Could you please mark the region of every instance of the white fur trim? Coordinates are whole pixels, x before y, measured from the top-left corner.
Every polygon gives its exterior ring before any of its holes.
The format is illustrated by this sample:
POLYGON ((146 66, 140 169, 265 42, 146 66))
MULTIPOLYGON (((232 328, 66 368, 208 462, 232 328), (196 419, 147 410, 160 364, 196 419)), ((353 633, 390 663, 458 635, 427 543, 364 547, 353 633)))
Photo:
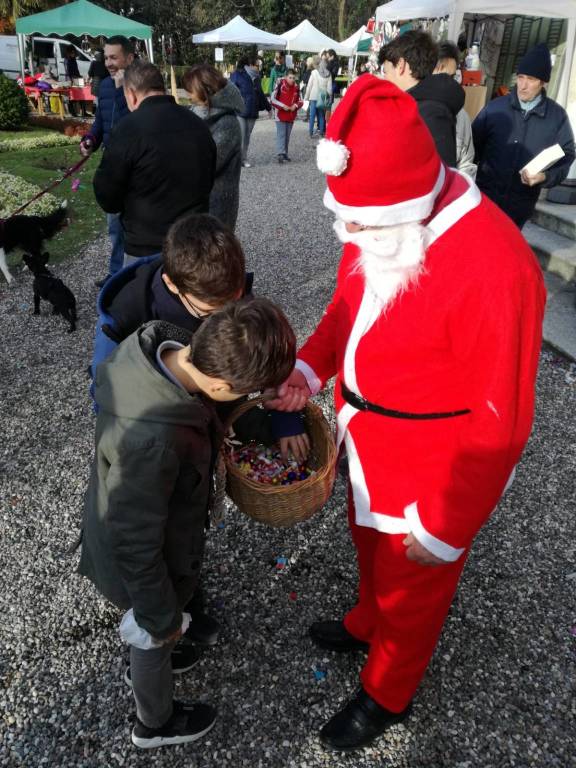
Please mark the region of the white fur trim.
POLYGON ((437 557, 448 562, 455 562, 465 550, 465 548, 456 548, 437 538, 427 531, 424 527, 419 517, 417 503, 415 502, 405 507, 404 512, 405 518, 409 525, 410 531, 420 544, 437 557))
POLYGON ((334 141, 330 139, 321 139, 317 146, 317 167, 323 173, 334 176, 339 176, 346 170, 351 151, 343 144, 339 141, 334 141))
POLYGON ((305 362, 303 360, 297 359, 295 365, 295 369, 299 370, 304 375, 306 379, 312 395, 314 395, 318 393, 322 387, 322 383, 314 370, 305 362))
POLYGON ((354 222, 368 226, 386 226, 423 221, 430 215, 437 197, 444 183, 446 172, 442 164, 436 182, 430 193, 421 197, 407 200, 392 205, 372 206, 350 206, 339 203, 330 190, 326 189, 323 200, 325 207, 332 211, 342 220, 348 222, 354 222))
POLYGON ((444 208, 428 223, 426 228, 431 234, 430 244, 448 230, 461 218, 480 204, 481 200, 481 195, 480 191, 473 180, 464 173, 451 169, 458 174, 468 183, 468 189, 455 200, 444 208))
POLYGON ((344 361, 344 381, 349 389, 359 395, 361 395, 356 378, 356 371, 355 356, 358 345, 363 337, 369 330, 377 319, 381 311, 382 307, 375 294, 370 290, 365 289, 361 304, 355 318, 353 327, 349 335, 346 347, 344 361))
MULTIPOLYGON (((405 534, 410 532, 406 519, 372 511, 370 497, 360 459, 350 432, 346 432, 345 441, 349 465, 350 480, 355 508, 355 522, 360 526, 372 528, 382 533, 395 534, 405 534)), ((339 435, 344 421, 350 422, 350 418, 340 419, 346 408, 345 405, 338 417, 339 427, 339 435)), ((359 412, 349 406, 356 414, 359 412)))

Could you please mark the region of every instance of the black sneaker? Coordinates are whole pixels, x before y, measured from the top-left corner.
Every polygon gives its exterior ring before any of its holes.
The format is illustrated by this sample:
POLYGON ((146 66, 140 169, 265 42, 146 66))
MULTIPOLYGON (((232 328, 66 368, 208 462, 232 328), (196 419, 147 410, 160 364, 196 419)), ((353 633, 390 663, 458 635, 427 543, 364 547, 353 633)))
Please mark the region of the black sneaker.
POLYGON ((211 730, 215 723, 217 714, 216 710, 212 706, 200 703, 190 704, 185 704, 175 701, 172 717, 160 728, 149 728, 138 719, 132 731, 131 739, 134 745, 140 748, 147 749, 193 742, 199 739, 211 730))
MULTIPOLYGON (((202 651, 193 645, 182 643, 178 643, 175 647, 171 654, 172 669, 173 675, 180 675, 192 669, 199 661, 202 655, 202 651)), ((124 674, 124 680, 128 686, 132 686, 130 665, 127 664, 124 674)))
POLYGON ((287 162, 291 162, 291 158, 286 154, 284 154, 284 160, 287 162))
POLYGON ((206 613, 192 613, 192 619, 186 632, 184 638, 200 646, 213 646, 217 644, 220 632, 220 623, 214 618, 206 613))
POLYGON ((283 164, 285 161, 284 155, 278 155, 277 160, 279 164, 283 164))

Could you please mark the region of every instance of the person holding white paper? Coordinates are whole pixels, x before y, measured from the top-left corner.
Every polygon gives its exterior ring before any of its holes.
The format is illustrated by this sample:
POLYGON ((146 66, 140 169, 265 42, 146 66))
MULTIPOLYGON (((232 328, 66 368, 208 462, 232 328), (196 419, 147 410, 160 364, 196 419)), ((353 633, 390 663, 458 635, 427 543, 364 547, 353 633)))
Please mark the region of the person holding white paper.
POLYGON ((518 65, 517 84, 510 94, 493 100, 479 113, 472 126, 478 169, 476 181, 481 190, 489 197, 521 228, 532 215, 541 190, 558 185, 565 179, 575 156, 573 132, 566 111, 546 95, 545 87, 551 78, 551 62, 550 51, 542 42, 527 52, 518 65), (525 168, 538 154, 558 144, 564 154, 548 167, 545 161, 537 171, 525 168))

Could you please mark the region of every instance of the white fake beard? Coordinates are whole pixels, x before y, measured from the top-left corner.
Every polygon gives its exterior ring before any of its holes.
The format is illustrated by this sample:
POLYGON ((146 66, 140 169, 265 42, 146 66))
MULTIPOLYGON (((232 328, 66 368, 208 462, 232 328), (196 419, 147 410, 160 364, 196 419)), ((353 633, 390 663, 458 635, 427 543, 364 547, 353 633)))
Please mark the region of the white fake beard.
POLYGON ((383 309, 387 306, 400 294, 410 286, 415 284, 423 271, 428 235, 426 228, 418 223, 411 223, 363 230, 353 233, 348 232, 344 221, 337 219, 334 224, 334 231, 342 243, 354 243, 361 251, 355 268, 363 272, 367 284, 380 301, 383 309))

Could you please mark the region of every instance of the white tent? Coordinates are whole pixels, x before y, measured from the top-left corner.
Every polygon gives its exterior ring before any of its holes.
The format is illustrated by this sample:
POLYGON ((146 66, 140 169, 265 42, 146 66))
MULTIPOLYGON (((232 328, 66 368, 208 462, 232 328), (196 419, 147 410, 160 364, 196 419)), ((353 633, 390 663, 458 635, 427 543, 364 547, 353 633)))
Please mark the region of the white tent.
POLYGON ((568 29, 563 71, 561 74, 558 93, 556 100, 565 107, 567 103, 571 70, 576 44, 576 0, 390 0, 392 1, 378 7, 376 13, 376 22, 424 18, 428 19, 449 16, 448 37, 453 40, 458 36, 465 13, 490 16, 499 15, 526 15, 538 17, 568 18, 568 29))
POLYGON ((256 45, 262 48, 285 49, 286 43, 283 37, 266 32, 255 27, 247 22, 239 15, 237 15, 222 27, 203 33, 192 35, 192 42, 199 44, 213 44, 217 45, 236 44, 256 45))
POLYGON ((298 25, 281 36, 285 42, 287 50, 292 51, 318 53, 322 50, 327 49, 332 49, 340 56, 348 56, 352 55, 350 48, 346 48, 340 43, 328 37, 312 25, 308 20, 304 20, 298 25))
POLYGON ((340 42, 340 46, 351 51, 348 55, 358 55, 369 56, 370 52, 369 50, 358 50, 359 44, 364 41, 370 41, 373 37, 370 33, 366 32, 366 26, 362 25, 356 32, 346 39, 340 42))

